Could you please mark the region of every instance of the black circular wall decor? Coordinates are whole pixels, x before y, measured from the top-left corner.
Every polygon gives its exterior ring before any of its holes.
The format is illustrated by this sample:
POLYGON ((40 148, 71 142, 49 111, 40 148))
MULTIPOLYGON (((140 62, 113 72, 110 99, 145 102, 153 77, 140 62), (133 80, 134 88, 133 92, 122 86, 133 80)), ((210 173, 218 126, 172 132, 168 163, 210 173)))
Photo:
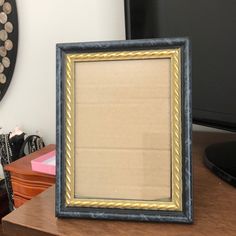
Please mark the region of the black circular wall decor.
POLYGON ((18 41, 18 20, 17 9, 15 0, 0 0, 0 102, 5 94, 10 84, 13 74, 15 66, 17 53, 18 41))

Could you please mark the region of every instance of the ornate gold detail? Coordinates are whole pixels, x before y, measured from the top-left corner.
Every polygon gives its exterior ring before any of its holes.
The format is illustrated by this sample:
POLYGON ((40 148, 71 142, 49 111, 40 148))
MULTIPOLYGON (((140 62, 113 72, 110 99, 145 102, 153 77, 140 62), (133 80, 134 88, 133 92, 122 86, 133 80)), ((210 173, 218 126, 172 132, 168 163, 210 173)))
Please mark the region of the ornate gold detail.
POLYGON ((69 55, 66 58, 66 89, 65 93, 66 99, 66 105, 65 109, 66 115, 66 125, 65 123, 66 129, 66 138, 65 142, 66 144, 65 148, 66 172, 66 204, 69 204, 74 197, 73 185, 74 165, 74 130, 73 132, 74 126, 74 91, 73 93, 74 85, 73 64, 69 55))
POLYGON ((172 105, 171 103, 172 115, 172 171, 172 200, 178 209, 182 209, 182 154, 181 129, 182 131, 181 124, 181 77, 180 73, 181 69, 180 64, 181 59, 180 58, 180 50, 176 50, 173 55, 171 60, 172 66, 172 82, 171 97, 172 105))
POLYGON ((156 210, 177 210, 177 209, 176 205, 172 202, 148 201, 141 201, 121 200, 106 200, 90 199, 92 200, 84 199, 73 199, 70 203, 69 205, 73 206, 88 207, 107 208, 112 208, 131 209, 137 209, 156 210))
POLYGON ((143 59, 162 58, 171 58, 174 54, 176 50, 149 50, 147 51, 132 51, 114 52, 94 53, 86 53, 74 54, 70 54, 70 59, 74 61, 97 61, 120 60, 126 60, 143 59))
POLYGON ((65 62, 66 60, 66 103, 65 107, 66 113, 66 122, 65 126, 66 144, 65 150, 66 154, 65 158, 66 162, 66 182, 65 205, 70 206, 108 208, 135 209, 162 210, 182 211, 182 166, 181 133, 181 76, 180 78, 181 66, 180 49, 171 49, 169 50, 157 50, 133 51, 111 52, 86 53, 70 54, 66 55, 65 62), (149 59, 152 59, 154 58, 158 59, 163 58, 171 58, 171 123, 172 133, 171 131, 172 155, 171 159, 172 167, 172 191, 171 201, 167 202, 159 201, 143 201, 121 200, 95 199, 85 199, 75 198, 74 187, 74 63, 80 61, 97 61, 120 60, 149 59))

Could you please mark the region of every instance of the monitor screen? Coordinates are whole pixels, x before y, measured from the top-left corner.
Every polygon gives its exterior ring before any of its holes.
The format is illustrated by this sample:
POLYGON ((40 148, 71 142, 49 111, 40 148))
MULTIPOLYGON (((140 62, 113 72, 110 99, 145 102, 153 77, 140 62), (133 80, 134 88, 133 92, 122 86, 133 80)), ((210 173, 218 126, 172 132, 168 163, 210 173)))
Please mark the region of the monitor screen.
POLYGON ((126 20, 126 33, 127 39, 135 39, 163 37, 189 37, 192 49, 192 59, 193 119, 194 123, 230 130, 236 130, 236 0, 146 0, 125 0, 126 20))

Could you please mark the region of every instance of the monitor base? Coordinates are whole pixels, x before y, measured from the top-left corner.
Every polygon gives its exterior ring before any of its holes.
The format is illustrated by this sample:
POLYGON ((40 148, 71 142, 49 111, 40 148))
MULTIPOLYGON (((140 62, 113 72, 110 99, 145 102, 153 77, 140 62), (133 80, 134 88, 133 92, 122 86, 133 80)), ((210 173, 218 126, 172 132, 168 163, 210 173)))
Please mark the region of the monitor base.
POLYGON ((215 174, 222 179, 235 187, 236 187, 236 142, 226 142, 228 143, 224 143, 214 144, 209 146, 205 149, 204 164, 215 174))

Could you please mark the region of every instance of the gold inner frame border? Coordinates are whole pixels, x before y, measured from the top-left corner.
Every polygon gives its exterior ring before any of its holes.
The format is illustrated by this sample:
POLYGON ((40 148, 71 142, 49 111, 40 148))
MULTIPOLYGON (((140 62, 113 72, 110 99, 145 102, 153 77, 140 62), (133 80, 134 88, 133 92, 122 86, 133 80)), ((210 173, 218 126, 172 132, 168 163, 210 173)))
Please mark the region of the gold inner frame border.
POLYGON ((182 149, 181 132, 182 128, 181 121, 181 48, 175 49, 146 50, 132 51, 101 52, 93 53, 83 53, 65 54, 65 67, 66 65, 65 78, 65 145, 65 206, 74 207, 107 208, 133 209, 154 210, 182 211, 182 149), (126 200, 94 199, 83 199, 75 198, 74 187, 74 157, 74 107, 74 66, 75 62, 94 61, 124 60, 147 59, 160 59, 162 58, 167 58, 171 59, 171 145, 171 163, 172 167, 171 180, 171 201, 166 202, 160 201, 148 201, 126 200))

